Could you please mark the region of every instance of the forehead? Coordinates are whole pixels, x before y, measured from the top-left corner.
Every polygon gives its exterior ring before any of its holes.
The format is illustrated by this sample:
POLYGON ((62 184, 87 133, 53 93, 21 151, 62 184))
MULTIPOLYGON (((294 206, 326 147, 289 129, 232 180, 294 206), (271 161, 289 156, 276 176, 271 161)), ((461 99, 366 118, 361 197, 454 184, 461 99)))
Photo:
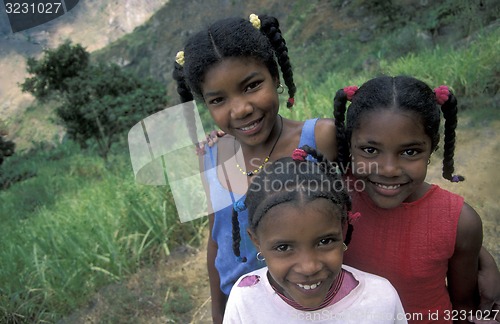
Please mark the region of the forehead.
POLYGON ((340 209, 332 201, 323 198, 319 198, 305 203, 288 202, 280 204, 271 208, 262 218, 258 226, 257 232, 259 239, 282 240, 306 240, 310 238, 314 239, 326 233, 338 232, 342 232, 340 209))
POLYGON ((400 141, 406 141, 410 138, 414 140, 430 140, 426 134, 421 117, 415 112, 396 109, 377 109, 361 114, 358 125, 353 131, 353 139, 373 140, 378 142, 383 140, 400 141))
POLYGON ((249 57, 227 57, 229 58, 224 58, 220 61, 214 64, 207 69, 203 82, 204 83, 209 83, 212 79, 217 78, 221 78, 226 79, 226 78, 240 75, 242 73, 250 73, 253 71, 258 71, 262 73, 264 72, 263 70, 267 71, 266 65, 253 58, 249 57))

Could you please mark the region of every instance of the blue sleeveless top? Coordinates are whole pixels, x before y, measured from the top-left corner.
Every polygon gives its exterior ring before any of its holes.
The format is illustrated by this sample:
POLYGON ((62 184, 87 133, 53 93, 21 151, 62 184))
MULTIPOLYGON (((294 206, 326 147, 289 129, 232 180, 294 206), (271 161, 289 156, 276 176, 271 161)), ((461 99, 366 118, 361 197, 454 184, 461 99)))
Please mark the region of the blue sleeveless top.
MULTIPOLYGON (((222 186, 217 176, 217 154, 218 150, 217 145, 211 147, 207 147, 207 153, 204 159, 205 174, 209 186, 211 201, 214 212, 214 222, 212 230, 212 237, 218 245, 217 254, 215 260, 215 266, 219 274, 220 280, 220 288, 227 295, 229 295, 231 288, 240 276, 265 266, 265 262, 256 260, 257 252, 247 233, 248 221, 248 210, 243 211, 238 214, 241 240, 240 245, 240 253, 242 257, 246 257, 247 261, 245 262, 238 261, 233 252, 232 225, 232 211, 234 202, 240 199, 245 199, 245 195, 241 195, 231 192, 222 186)), ((305 120, 300 139, 299 146, 308 145, 313 148, 316 148, 315 134, 314 131, 316 123, 318 119, 305 120)))

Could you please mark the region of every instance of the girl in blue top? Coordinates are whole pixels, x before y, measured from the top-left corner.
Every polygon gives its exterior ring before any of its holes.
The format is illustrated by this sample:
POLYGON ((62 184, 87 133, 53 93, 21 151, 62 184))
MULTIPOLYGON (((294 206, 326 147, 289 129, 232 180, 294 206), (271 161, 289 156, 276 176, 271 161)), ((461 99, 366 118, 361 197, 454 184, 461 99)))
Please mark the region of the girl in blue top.
MULTIPOLYGON (((292 70, 285 41, 281 33, 277 19, 273 17, 251 15, 250 20, 234 18, 220 20, 190 38, 182 51, 178 53, 173 74, 182 103, 197 98, 205 104, 217 126, 227 134, 206 152, 201 163, 204 170, 212 211, 209 216, 210 236, 207 251, 207 259, 212 301, 212 316, 215 323, 221 323, 228 294, 232 286, 240 276, 265 265, 255 259, 256 252, 246 232, 247 213, 240 213, 238 219, 242 226, 233 228, 241 233, 241 256, 235 257, 232 251, 232 223, 237 223, 232 217, 232 204, 243 197, 254 174, 258 173, 266 163, 292 154, 294 149, 305 144, 317 148, 331 161, 336 157, 335 127, 332 119, 323 119, 301 122, 282 118, 279 114, 279 95, 284 89, 280 82, 280 70, 289 95, 286 106, 293 107, 295 90, 292 70)), ((191 110, 185 114, 194 114, 191 110)))

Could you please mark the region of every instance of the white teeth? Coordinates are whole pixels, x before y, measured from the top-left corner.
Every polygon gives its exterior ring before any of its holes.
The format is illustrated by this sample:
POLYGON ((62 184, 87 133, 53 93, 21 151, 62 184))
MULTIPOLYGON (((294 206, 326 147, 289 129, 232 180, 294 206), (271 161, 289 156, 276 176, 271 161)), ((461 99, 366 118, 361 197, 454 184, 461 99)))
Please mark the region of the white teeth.
POLYGON ((394 190, 400 187, 402 185, 391 185, 391 186, 379 184, 380 183, 376 183, 376 187, 377 186, 381 188, 390 190, 394 190))
POLYGON ((251 125, 246 127, 240 128, 241 130, 245 131, 250 130, 256 127, 258 123, 259 122, 256 122, 251 125))
POLYGON ((306 285, 298 284, 296 285, 306 290, 309 290, 317 288, 321 283, 321 281, 318 282, 318 283, 310 285, 306 285))

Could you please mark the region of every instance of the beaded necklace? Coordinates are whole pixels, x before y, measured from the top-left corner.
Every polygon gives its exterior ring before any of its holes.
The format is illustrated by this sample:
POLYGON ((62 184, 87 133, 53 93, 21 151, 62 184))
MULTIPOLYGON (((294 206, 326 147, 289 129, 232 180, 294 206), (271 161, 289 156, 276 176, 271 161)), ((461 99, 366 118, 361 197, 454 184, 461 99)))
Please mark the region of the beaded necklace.
POLYGON ((246 171, 242 169, 237 160, 236 153, 236 142, 235 140, 234 145, 236 164, 237 168, 245 175, 249 177, 250 177, 260 172, 264 165, 269 161, 270 157, 274 150, 276 145, 279 140, 282 133, 283 127, 282 115, 277 115, 280 117, 281 125, 280 131, 276 140, 269 153, 266 157, 263 162, 259 167, 252 171, 246 171))

